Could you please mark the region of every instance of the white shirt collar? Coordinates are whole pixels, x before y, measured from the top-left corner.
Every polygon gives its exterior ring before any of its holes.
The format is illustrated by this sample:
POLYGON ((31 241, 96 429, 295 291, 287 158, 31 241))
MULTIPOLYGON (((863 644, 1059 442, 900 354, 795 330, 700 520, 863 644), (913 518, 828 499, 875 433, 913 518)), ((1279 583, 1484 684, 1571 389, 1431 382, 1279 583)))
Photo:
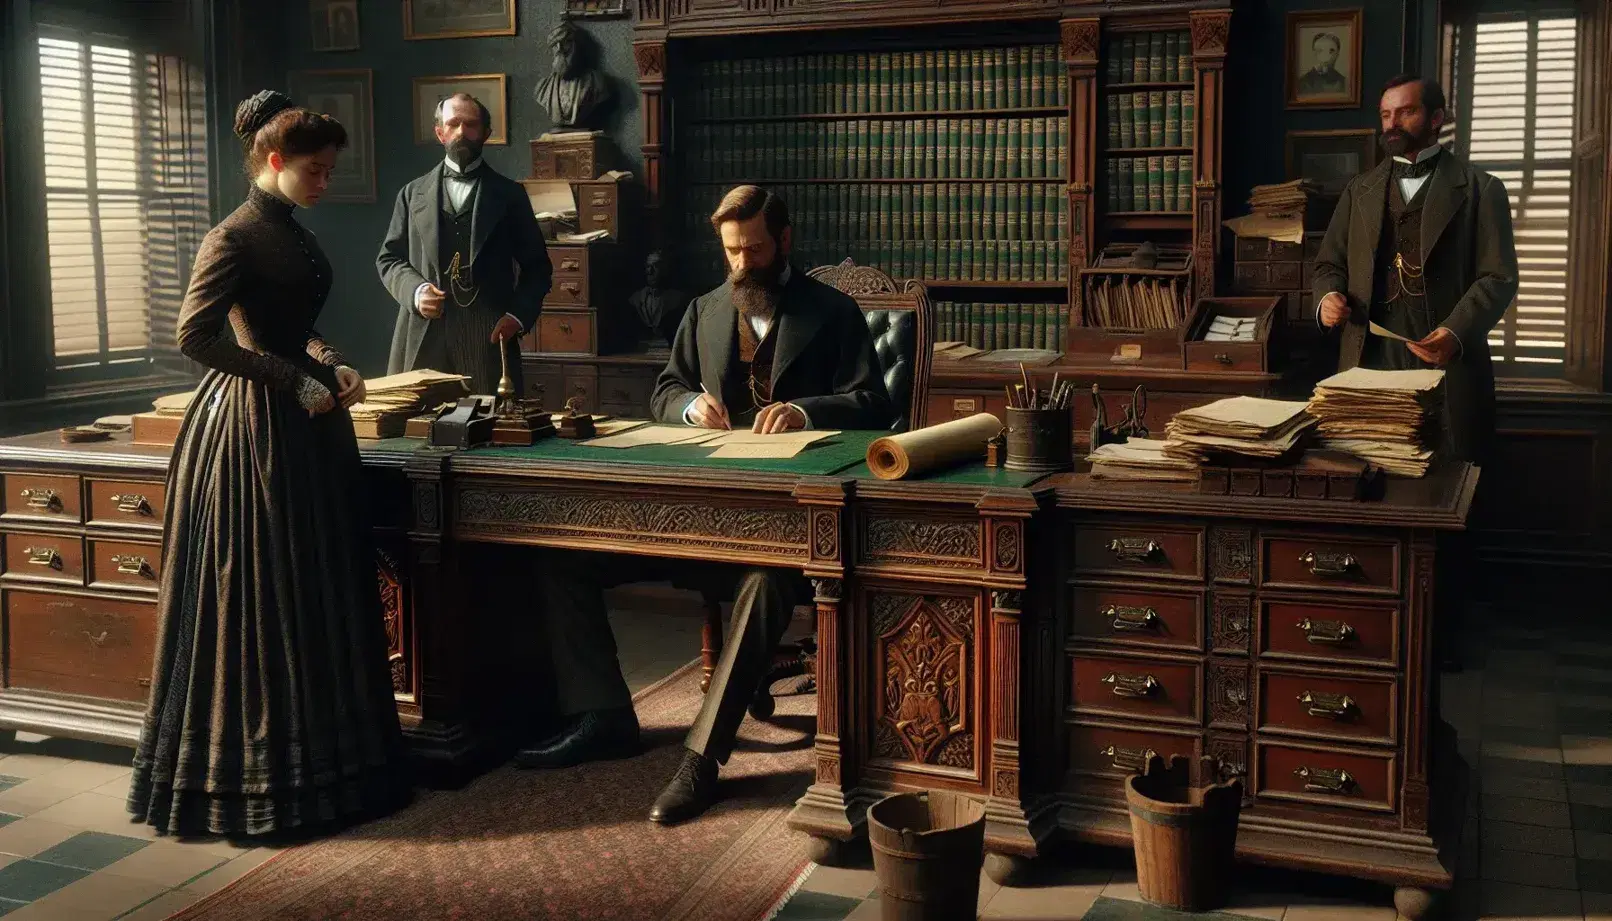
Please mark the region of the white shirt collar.
MULTIPOLYGON (((1414 162, 1419 163, 1437 154, 1442 149, 1440 144, 1436 143, 1418 152, 1414 162)), ((1413 161, 1403 156, 1395 156, 1393 160, 1404 163, 1412 163, 1413 161)))
POLYGON ((449 172, 459 176, 463 176, 478 168, 483 163, 483 158, 479 157, 474 160, 462 168, 449 158, 444 157, 444 163, 449 172))

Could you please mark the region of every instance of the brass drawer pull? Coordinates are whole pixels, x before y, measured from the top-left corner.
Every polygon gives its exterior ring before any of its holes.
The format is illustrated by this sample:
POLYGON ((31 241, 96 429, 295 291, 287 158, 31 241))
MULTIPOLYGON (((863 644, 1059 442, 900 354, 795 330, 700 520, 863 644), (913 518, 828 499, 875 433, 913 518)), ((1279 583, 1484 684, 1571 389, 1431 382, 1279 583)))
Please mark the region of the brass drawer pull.
POLYGON ((1130 698, 1140 698, 1149 697, 1161 687, 1153 675, 1130 675, 1111 673, 1102 678, 1103 683, 1112 685, 1112 693, 1116 696, 1130 698))
POLYGON ((24 549, 27 561, 31 565, 43 566, 58 570, 62 569, 62 559, 59 549, 52 547, 37 547, 29 546, 24 549))
POLYGON ((1155 541, 1143 538, 1114 538, 1108 545, 1108 549, 1120 560, 1130 562, 1146 562, 1150 560, 1160 552, 1161 548, 1155 541))
POLYGON ((605 214, 594 214, 591 218, 594 222, 603 224, 608 222, 610 219, 609 215, 605 214))
POLYGON ((1304 780, 1304 791, 1337 795, 1349 795, 1357 789, 1356 781, 1348 771, 1340 769, 1325 769, 1302 766, 1294 771, 1294 775, 1304 780))
POLYGON ((1200 760, 1207 763, 1222 783, 1233 778, 1247 775, 1243 764, 1228 761, 1223 757, 1212 755, 1203 755, 1200 760))
POLYGON ((1143 749, 1129 748, 1110 745, 1099 750, 1099 754, 1110 758, 1113 767, 1122 770, 1133 772, 1140 772, 1146 769, 1147 764, 1157 753, 1151 749, 1143 749))
POLYGON ((111 496, 111 500, 116 503, 117 511, 128 514, 151 515, 152 509, 146 496, 141 494, 121 494, 111 496))
POLYGON ((580 284, 572 282, 563 282, 560 286, 562 290, 567 292, 574 296, 580 296, 580 284))
POLYGON ((1127 631, 1131 632, 1151 630, 1157 627, 1159 619, 1156 611, 1150 607, 1122 606, 1111 605, 1105 611, 1103 615, 1112 619, 1112 628, 1117 631, 1127 631))
POLYGON ((1345 553, 1308 551, 1300 557, 1300 562, 1308 566, 1312 575, 1327 577, 1337 577, 1344 576, 1355 570, 1359 564, 1352 554, 1345 553))
POLYGON ((117 567, 117 572, 121 574, 138 575, 152 575, 147 559, 143 556, 127 555, 112 555, 111 560, 117 567))
POLYGON ((1233 364, 1233 359, 1229 354, 1223 353, 1217 353, 1214 357, 1217 362, 1223 365, 1229 365, 1233 364))
POLYGON ((561 333, 569 335, 573 331, 568 321, 559 321, 557 324, 558 328, 561 333))
POLYGON ((1356 707, 1356 702, 1349 696, 1345 694, 1306 691, 1296 699, 1306 706, 1308 713, 1312 716, 1339 719, 1347 718, 1356 707))
POLYGON ((574 259, 567 259, 561 260, 560 271, 577 271, 580 267, 580 262, 574 259))
POLYGON ((43 510, 60 509, 62 505, 60 498, 55 490, 42 488, 26 488, 21 490, 21 497, 26 500, 28 507, 43 510))
POLYGON ((1305 632, 1307 642, 1314 644, 1339 645, 1354 639, 1355 631, 1347 622, 1332 620, 1314 620, 1307 618, 1298 623, 1297 627, 1305 632))

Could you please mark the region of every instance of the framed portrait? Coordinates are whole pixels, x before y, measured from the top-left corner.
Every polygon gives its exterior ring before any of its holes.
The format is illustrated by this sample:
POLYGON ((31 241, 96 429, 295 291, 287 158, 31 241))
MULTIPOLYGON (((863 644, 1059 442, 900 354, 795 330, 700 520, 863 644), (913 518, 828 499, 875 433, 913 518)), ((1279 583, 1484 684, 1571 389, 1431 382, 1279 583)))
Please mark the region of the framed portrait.
POLYGON ((403 0, 404 39, 413 40, 508 35, 516 34, 516 0, 403 0))
POLYGON ((311 0, 309 7, 313 52, 351 51, 360 49, 358 10, 358 0, 311 0))
POLYGON ((1377 162, 1377 133, 1375 129, 1352 129, 1308 131, 1288 131, 1286 137, 1286 159, 1288 180, 1308 179, 1315 183, 1323 194, 1337 196, 1353 177, 1374 167, 1377 162))
POLYGON ((1286 18, 1286 104, 1288 108, 1338 109, 1359 107, 1361 98, 1362 42, 1362 10, 1357 9, 1290 12, 1286 18))
POLYGON ((373 71, 365 69, 294 71, 289 75, 287 85, 290 95, 300 106, 335 117, 348 132, 348 145, 341 154, 324 196, 325 201, 335 203, 373 203, 376 199, 376 175, 373 118, 373 71))
POLYGON ((413 81, 413 104, 416 142, 422 144, 437 144, 434 132, 436 108, 443 99, 460 92, 468 93, 483 103, 488 109, 491 119, 487 145, 503 145, 508 143, 507 97, 506 92, 507 79, 505 74, 476 74, 432 77, 415 77, 413 81))

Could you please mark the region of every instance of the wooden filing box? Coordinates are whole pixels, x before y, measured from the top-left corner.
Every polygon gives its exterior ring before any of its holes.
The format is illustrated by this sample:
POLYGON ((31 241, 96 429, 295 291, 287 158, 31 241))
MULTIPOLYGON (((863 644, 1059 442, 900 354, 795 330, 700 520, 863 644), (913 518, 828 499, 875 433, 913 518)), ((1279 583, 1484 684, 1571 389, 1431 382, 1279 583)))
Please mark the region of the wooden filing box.
POLYGON ((1272 370, 1272 340, 1279 337, 1280 324, 1276 322, 1282 301, 1279 296, 1225 297, 1199 299, 1185 329, 1183 352, 1185 369, 1191 371, 1214 371, 1267 372, 1272 370), (1214 319, 1221 316, 1232 318, 1253 318, 1257 320, 1255 340, 1242 342, 1222 341, 1205 341, 1204 337, 1214 319))
POLYGON ((532 161, 532 179, 555 179, 588 181, 611 169, 609 148, 605 137, 581 134, 574 137, 541 138, 530 141, 532 161))
POLYGON ((610 331, 600 329, 600 313, 610 316, 622 297, 619 284, 619 246, 614 240, 597 240, 590 243, 548 243, 548 250, 553 270, 552 285, 535 328, 528 333, 523 343, 525 351, 548 355, 595 356, 608 344, 610 331))

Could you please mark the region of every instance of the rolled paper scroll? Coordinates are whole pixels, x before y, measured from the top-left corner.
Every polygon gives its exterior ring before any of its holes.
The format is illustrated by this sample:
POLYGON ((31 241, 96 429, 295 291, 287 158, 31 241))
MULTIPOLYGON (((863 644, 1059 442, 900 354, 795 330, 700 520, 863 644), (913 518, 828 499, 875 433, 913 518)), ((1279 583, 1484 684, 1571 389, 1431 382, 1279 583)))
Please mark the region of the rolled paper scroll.
POLYGON ((877 478, 888 480, 899 479, 919 475, 964 461, 983 460, 988 441, 1000 432, 1003 424, 991 413, 979 413, 972 416, 900 434, 878 438, 869 445, 866 463, 877 478))

